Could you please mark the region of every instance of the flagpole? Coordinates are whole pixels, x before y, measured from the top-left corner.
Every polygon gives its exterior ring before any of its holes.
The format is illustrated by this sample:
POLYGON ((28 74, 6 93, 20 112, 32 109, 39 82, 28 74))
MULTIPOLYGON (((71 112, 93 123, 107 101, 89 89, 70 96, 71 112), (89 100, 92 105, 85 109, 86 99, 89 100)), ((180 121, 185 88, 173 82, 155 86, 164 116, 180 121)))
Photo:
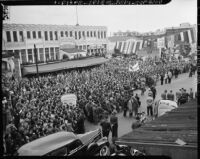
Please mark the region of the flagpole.
POLYGON ((76 26, 80 25, 78 23, 78 17, 77 6, 76 7, 76 16, 77 22, 76 26))

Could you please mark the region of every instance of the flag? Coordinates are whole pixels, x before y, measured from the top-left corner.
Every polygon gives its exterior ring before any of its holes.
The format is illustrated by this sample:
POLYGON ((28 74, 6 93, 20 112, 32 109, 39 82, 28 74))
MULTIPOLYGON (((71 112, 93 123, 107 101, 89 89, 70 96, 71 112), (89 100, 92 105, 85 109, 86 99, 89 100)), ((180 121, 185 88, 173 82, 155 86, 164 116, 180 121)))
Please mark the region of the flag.
POLYGON ((131 42, 129 40, 127 48, 125 53, 128 54, 128 52, 130 45, 131 42))
POLYGON ((129 72, 134 72, 139 70, 139 66, 138 62, 134 65, 130 65, 129 63, 129 72))
POLYGON ((184 41, 184 37, 183 32, 180 33, 181 41, 184 41))
POLYGON ((187 30, 188 37, 189 41, 189 43, 190 43, 194 42, 192 41, 191 30, 187 30))
POLYGON ((133 51, 133 55, 134 54, 136 50, 137 41, 134 41, 134 45, 132 53, 133 51))
POLYGON ((186 31, 183 32, 184 37, 184 41, 188 43, 189 43, 189 39, 188 32, 186 31))
POLYGON ((192 43, 195 43, 195 33, 193 29, 190 30, 191 33, 192 43))
POLYGON ((126 42, 122 42, 120 50, 121 53, 123 51, 124 43, 126 42))
POLYGON ((143 45, 143 40, 140 41, 140 45, 139 49, 141 50, 143 45))
POLYGON ((140 41, 136 41, 136 48, 135 52, 136 54, 139 49, 140 47, 140 41))

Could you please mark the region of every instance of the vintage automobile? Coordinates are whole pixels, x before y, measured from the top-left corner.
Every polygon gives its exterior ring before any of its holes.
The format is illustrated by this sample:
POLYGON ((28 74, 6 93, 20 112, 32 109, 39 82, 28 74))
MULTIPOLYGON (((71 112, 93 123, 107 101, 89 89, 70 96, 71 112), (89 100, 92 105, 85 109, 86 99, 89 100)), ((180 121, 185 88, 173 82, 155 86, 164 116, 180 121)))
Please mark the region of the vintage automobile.
POLYGON ((98 130, 91 131, 84 134, 77 134, 77 135, 71 132, 67 132, 63 131, 43 137, 35 140, 24 145, 17 151, 17 155, 20 156, 81 156, 87 155, 90 156, 105 156, 110 155, 109 143, 107 138, 103 137, 102 138, 102 133, 101 129, 96 129, 98 130))
POLYGON ((145 153, 142 152, 133 148, 130 146, 126 145, 122 145, 115 143, 115 148, 116 146, 115 152, 110 155, 113 156, 145 156, 145 153))
POLYGON ((175 101, 167 100, 158 100, 155 104, 154 109, 154 113, 155 117, 158 117, 164 115, 165 113, 170 111, 178 107, 177 103, 175 101))

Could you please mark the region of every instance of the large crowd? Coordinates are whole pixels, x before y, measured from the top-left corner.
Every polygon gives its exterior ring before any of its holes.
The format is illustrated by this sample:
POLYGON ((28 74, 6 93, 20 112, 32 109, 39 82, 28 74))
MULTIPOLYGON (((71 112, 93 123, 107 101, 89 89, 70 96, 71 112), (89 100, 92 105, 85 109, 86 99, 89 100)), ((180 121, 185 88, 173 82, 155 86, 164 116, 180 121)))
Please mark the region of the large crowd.
POLYGON ((181 73, 189 71, 190 65, 185 62, 179 62, 175 63, 171 62, 165 63, 161 62, 156 64, 154 59, 150 58, 144 61, 140 59, 127 58, 123 59, 119 59, 115 58, 100 66, 90 69, 80 71, 74 70, 69 72, 55 73, 45 75, 38 77, 25 78, 20 80, 6 77, 2 77, 3 102, 3 116, 4 138, 4 152, 8 155, 13 155, 20 146, 33 140, 62 130, 71 131, 75 133, 84 133, 84 120, 86 119, 91 122, 98 123, 103 118, 105 114, 109 115, 115 110, 118 112, 122 111, 131 97, 133 90, 142 88, 144 82, 146 86, 150 87, 158 81, 162 75, 169 71, 173 74, 176 69, 181 73), (68 93, 76 94, 77 98, 77 105, 75 106, 66 105, 61 102, 61 96, 68 93), (137 62, 139 63, 139 70, 135 72, 131 72, 128 70, 128 66, 137 62))

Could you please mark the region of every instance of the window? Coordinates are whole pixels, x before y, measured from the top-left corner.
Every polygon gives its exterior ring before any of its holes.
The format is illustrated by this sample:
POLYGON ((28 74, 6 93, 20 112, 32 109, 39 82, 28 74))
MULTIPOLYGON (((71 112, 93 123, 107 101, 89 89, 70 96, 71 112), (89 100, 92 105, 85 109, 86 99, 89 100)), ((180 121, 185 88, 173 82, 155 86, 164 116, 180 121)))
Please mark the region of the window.
POLYGON ((19 32, 20 40, 22 43, 24 40, 23 31, 21 31, 19 32))
POLYGON ((93 37, 92 32, 91 30, 90 35, 92 37, 93 37))
POLYGON ((82 146, 82 144, 80 140, 75 140, 75 141, 68 145, 68 148, 69 154, 72 153, 73 153, 73 151, 81 146, 82 146))
POLYGON ((58 40, 58 36, 57 31, 53 32, 55 33, 55 40, 58 40))
POLYGON ((106 31, 104 31, 104 38, 106 38, 106 31))
POLYGON ((48 61, 50 57, 49 56, 49 48, 45 48, 45 51, 46 61, 48 61))
POLYGON ((53 40, 53 34, 51 30, 50 33, 50 40, 53 40))
POLYGON ((101 30, 101 38, 103 38, 103 32, 101 30))
POLYGON ((65 36, 64 35, 62 30, 60 33, 61 37, 65 36))
POLYGON ((44 55, 43 48, 39 48, 40 61, 44 61, 44 55))
POLYGON ((96 37, 96 32, 94 30, 94 37, 96 37))
POLYGON ((50 48, 51 59, 54 59, 54 48, 50 48))
POLYGON ((30 32, 31 31, 27 31, 27 39, 31 39, 30 32))
POLYGON ((87 37, 89 37, 89 31, 87 31, 87 37))
POLYGON ((7 42, 11 42, 11 38, 10 31, 6 31, 7 42))
POLYGON ((34 31, 32 33, 33 35, 33 39, 36 39, 36 32, 34 31))
POLYGON ((70 33, 70 37, 74 36, 73 35, 71 30, 70 33))
POLYGON ((13 34, 14 42, 17 42, 17 32, 15 31, 13 31, 13 34))
POLYGON ((69 32, 65 31, 65 36, 68 37, 68 33, 69 32))
POLYGON ((22 49, 21 52, 22 64, 27 62, 26 54, 26 50, 24 49, 22 49))
POLYGON ((79 30, 79 39, 81 39, 81 32, 79 30))
POLYGON ((85 32, 83 30, 82 35, 84 38, 85 36, 85 32))
POLYGON ((42 38, 41 35, 41 31, 38 31, 38 38, 41 39, 42 38))
POLYGON ((33 60, 32 49, 28 49, 28 62, 31 62, 32 64, 33 60))
POLYGON ((46 30, 45 33, 45 41, 48 41, 48 34, 46 30))
POLYGON ((56 60, 60 59, 59 58, 59 48, 57 46, 55 49, 56 56, 56 60))
POLYGON ((98 38, 100 38, 100 32, 98 30, 98 38))
POLYGON ((75 30, 75 39, 77 39, 77 32, 75 30))
POLYGON ((55 150, 52 152, 46 155, 49 156, 64 156, 68 154, 67 151, 68 153, 66 145, 65 147, 62 147, 56 150, 55 150))

